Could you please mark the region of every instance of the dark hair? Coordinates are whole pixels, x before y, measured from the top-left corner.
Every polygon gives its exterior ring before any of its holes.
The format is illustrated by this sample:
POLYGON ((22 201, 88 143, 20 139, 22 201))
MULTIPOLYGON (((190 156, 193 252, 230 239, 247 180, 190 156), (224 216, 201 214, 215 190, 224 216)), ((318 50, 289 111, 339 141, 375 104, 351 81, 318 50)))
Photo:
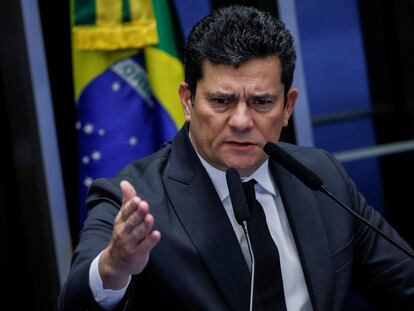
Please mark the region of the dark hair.
POLYGON ((203 77, 203 62, 206 58, 212 63, 230 65, 237 67, 252 59, 274 55, 280 57, 282 73, 281 81, 284 85, 285 97, 292 84, 296 57, 293 38, 285 24, 269 13, 251 7, 241 6, 232 6, 215 10, 198 22, 191 31, 184 48, 185 80, 192 95, 195 96, 197 82, 203 77))

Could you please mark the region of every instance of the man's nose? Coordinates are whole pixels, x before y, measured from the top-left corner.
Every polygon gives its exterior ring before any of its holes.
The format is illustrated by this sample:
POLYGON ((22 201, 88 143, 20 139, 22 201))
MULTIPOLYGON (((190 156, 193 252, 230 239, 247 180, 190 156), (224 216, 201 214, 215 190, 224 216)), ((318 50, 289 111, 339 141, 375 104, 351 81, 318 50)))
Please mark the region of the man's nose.
POLYGON ((254 123, 253 121, 251 112, 246 102, 242 101, 240 101, 234 108, 231 112, 231 115, 229 121, 229 125, 233 128, 237 130, 242 131, 247 130, 252 128, 254 123))

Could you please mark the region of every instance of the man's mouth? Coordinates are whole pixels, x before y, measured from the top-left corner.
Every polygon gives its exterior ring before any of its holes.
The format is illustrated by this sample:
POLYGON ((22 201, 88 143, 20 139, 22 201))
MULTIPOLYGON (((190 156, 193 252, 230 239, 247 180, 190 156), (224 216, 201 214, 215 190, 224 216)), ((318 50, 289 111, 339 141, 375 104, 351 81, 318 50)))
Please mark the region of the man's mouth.
POLYGON ((245 149, 254 147, 257 145, 251 142, 233 141, 228 141, 227 144, 234 148, 245 148, 245 149))

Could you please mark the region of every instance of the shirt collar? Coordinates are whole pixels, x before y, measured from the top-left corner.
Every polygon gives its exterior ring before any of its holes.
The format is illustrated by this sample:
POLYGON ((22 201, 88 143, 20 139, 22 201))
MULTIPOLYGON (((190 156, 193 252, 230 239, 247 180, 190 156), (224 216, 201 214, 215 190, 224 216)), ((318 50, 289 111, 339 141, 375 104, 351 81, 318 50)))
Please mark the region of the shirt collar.
POLYGON ((241 181, 248 181, 254 178, 259 186, 256 190, 257 191, 262 192, 266 192, 272 194, 273 196, 277 196, 277 193, 273 184, 270 173, 269 162, 267 159, 260 167, 249 176, 241 179, 243 180, 241 181))
MULTIPOLYGON (((202 164, 206 170, 222 202, 229 196, 229 192, 226 179, 225 172, 216 168, 209 163, 199 154, 195 148, 194 148, 202 164)), ((248 181, 252 179, 256 180, 259 186, 257 191, 261 191, 269 193, 273 195, 273 196, 277 196, 270 174, 268 160, 266 160, 256 171, 249 176, 242 178, 242 181, 248 181)))

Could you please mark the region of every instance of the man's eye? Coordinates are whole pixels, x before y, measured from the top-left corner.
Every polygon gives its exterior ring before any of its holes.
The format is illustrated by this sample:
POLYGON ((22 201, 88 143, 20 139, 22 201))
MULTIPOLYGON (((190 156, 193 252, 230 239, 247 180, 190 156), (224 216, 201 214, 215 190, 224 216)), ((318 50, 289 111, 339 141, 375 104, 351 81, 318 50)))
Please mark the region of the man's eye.
POLYGON ((213 101, 218 104, 223 105, 230 103, 230 100, 227 98, 214 98, 213 101))
POLYGON ((260 98, 255 98, 257 99, 253 99, 252 102, 253 105, 262 106, 272 104, 272 100, 268 99, 260 98))

